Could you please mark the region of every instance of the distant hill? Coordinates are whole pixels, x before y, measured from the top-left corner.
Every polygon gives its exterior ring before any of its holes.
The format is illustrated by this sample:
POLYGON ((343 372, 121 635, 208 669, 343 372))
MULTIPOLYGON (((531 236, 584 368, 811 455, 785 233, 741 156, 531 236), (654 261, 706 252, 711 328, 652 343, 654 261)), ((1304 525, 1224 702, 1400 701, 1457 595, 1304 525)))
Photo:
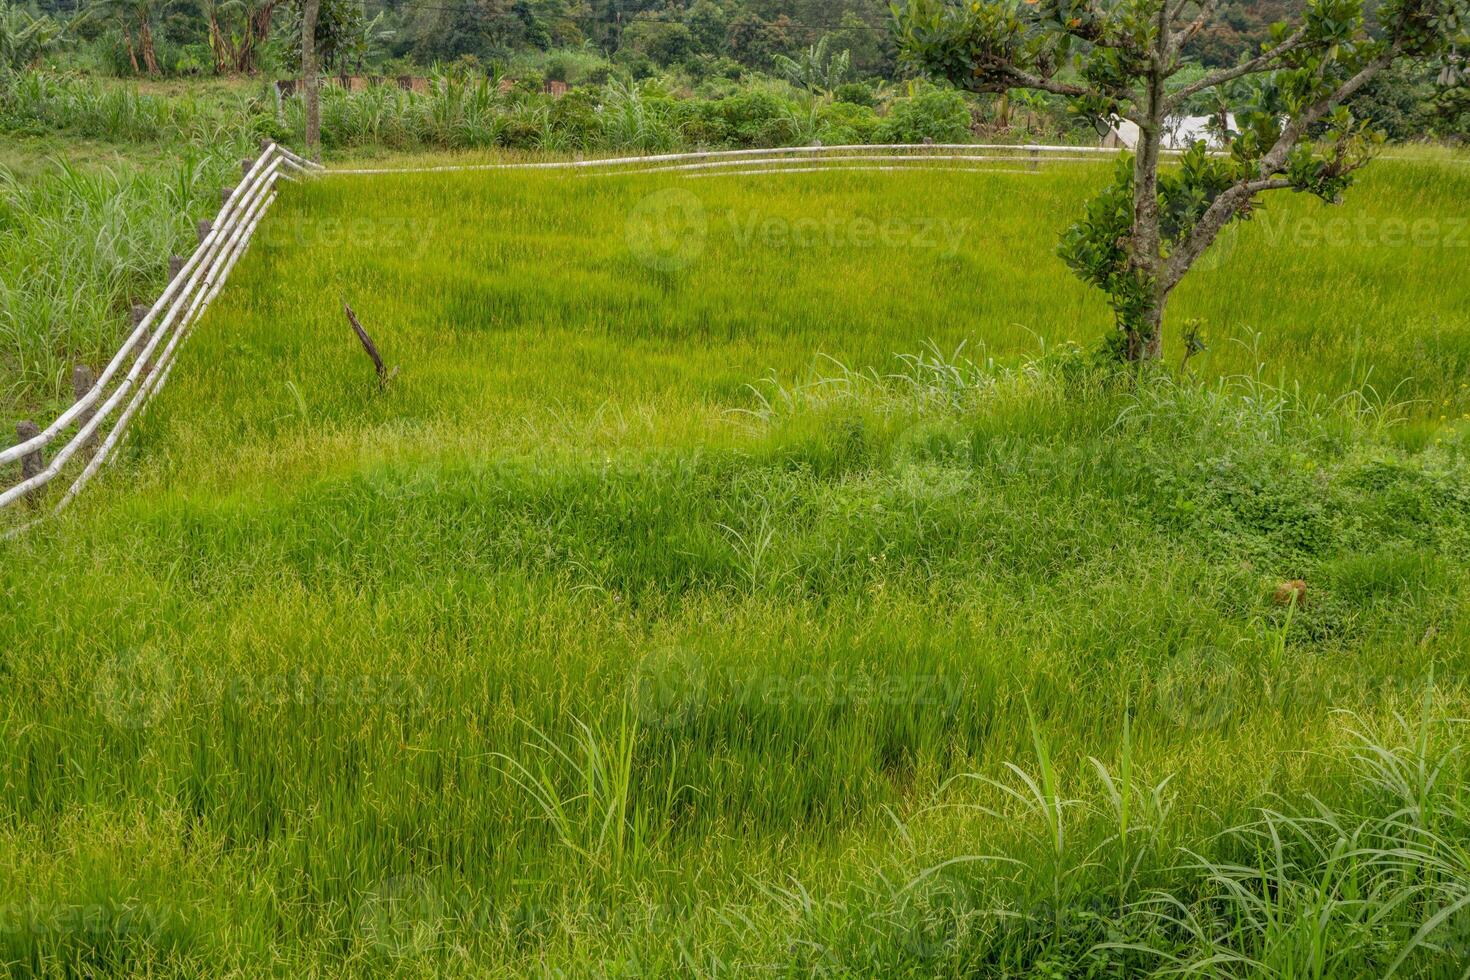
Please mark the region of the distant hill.
MULTIPOLYGON (((794 54, 829 33, 834 50, 851 50, 853 70, 862 75, 891 75, 896 71, 889 0, 447 0, 360 0, 365 22, 382 11, 386 54, 427 64, 473 55, 483 60, 502 60, 519 52, 588 45, 608 56, 644 56, 660 68, 694 58, 730 58, 742 65, 769 70, 775 54, 794 54)), ((1270 24, 1300 10, 1303 0, 1225 0, 1215 22, 1191 46, 1190 53, 1210 66, 1231 63, 1266 39, 1270 24)), ((167 3, 143 2, 137 10, 150 10, 156 35, 173 45, 204 44, 203 27, 211 10, 208 0, 173 0, 167 3)), ((36 8, 66 20, 86 6, 88 0, 34 0, 36 8)), ((291 0, 247 0, 242 10, 273 6, 276 31, 291 17, 291 0)), ((226 24, 234 23, 238 9, 223 15, 226 24)), ((109 29, 100 22, 89 35, 109 29)))
POLYGON ((1224 0, 1213 24, 1201 32, 1189 48, 1188 52, 1210 66, 1234 63, 1242 53, 1254 50, 1269 36, 1269 28, 1272 23, 1286 19, 1300 11, 1303 5, 1299 0, 1224 0))

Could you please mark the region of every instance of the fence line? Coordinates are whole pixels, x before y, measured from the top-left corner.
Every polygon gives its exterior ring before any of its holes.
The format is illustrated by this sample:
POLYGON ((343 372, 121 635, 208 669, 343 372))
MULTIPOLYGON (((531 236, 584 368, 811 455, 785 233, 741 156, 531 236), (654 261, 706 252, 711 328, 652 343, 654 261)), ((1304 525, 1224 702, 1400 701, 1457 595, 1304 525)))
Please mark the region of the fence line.
MULTIPOLYGON (((804 157, 778 157, 746 158, 662 165, 631 170, 618 170, 594 173, 595 176, 614 176, 630 173, 657 173, 714 170, 742 167, 762 167, 774 170, 800 166, 805 166, 808 172, 813 169, 826 169, 826 165, 832 163, 877 162, 899 162, 923 164, 933 161, 988 163, 1041 163, 1039 156, 1034 162, 1030 158, 1011 155, 952 154, 926 154, 919 155, 897 154, 848 154, 826 155, 818 158, 804 157)), ((1080 156, 1050 156, 1045 162, 1090 162, 1092 158, 1080 156)), ((745 170, 740 173, 761 172, 757 170, 745 170)), ((891 169, 918 169, 911 167, 891 169)), ((971 168, 983 171, 988 168, 971 168)))
MULTIPOLYGON (((177 348, 219 292, 266 210, 274 200, 277 182, 296 179, 291 175, 320 173, 321 167, 268 140, 237 186, 227 194, 213 223, 201 223, 199 245, 170 281, 159 298, 139 320, 93 385, 44 429, 0 451, 0 464, 18 459, 34 459, 74 421, 79 426, 44 468, 28 467, 21 482, 0 493, 0 509, 34 493, 55 479, 74 455, 95 445, 98 431, 131 390, 132 394, 107 436, 52 513, 60 512, 111 456, 132 417, 161 388, 171 370, 177 348), (132 366, 108 394, 108 384, 132 355, 132 366)), ((37 522, 33 521, 7 530, 2 537, 12 537, 37 522)))
MULTIPOLYGON (((915 167, 890 164, 867 165, 837 164, 836 165, 779 167, 758 167, 753 169, 725 170, 682 174, 687 179, 705 179, 728 176, 770 176, 827 172, 881 172, 896 173, 921 171, 946 173, 999 174, 1037 176, 1038 170, 983 166, 943 165, 915 167)), ((588 176, 606 176, 601 174, 589 174, 588 176)))
MULTIPOLYGON (((166 382, 176 361, 175 352, 189 330, 218 293, 236 262, 244 253, 250 237, 276 195, 273 188, 248 218, 248 224, 240 225, 232 239, 234 248, 221 272, 206 294, 201 290, 196 299, 198 313, 192 314, 174 334, 152 370, 122 413, 113 429, 58 503, 53 513, 60 513, 82 490, 106 461, 126 431, 128 423, 136 412, 145 407, 166 382)), ((272 186, 277 178, 273 177, 267 186, 272 186)))
POLYGON ((1041 159, 1048 154, 1083 154, 1095 156, 1115 156, 1122 152, 1121 148, 1032 144, 935 144, 864 144, 700 151, 584 160, 473 164, 391 168, 335 168, 323 172, 328 176, 491 171, 502 170, 533 170, 582 169, 608 167, 635 167, 643 165, 702 160, 810 155, 819 157, 834 153, 864 153, 880 151, 902 151, 918 160, 940 151, 969 153, 1005 151, 1026 156, 1006 157, 1023 161, 1030 157, 1041 159))
MULTIPOLYGON (((780 173, 805 173, 820 170, 910 170, 931 164, 948 171, 1032 173, 1040 162, 1081 162, 1119 153, 1117 148, 1023 144, 872 144, 699 151, 599 159, 397 168, 349 168, 328 170, 269 140, 207 226, 201 222, 199 245, 170 280, 158 299, 140 318, 96 380, 47 426, 0 450, 0 465, 21 459, 25 464, 22 481, 0 493, 0 509, 35 493, 55 479, 77 453, 92 450, 90 458, 50 514, 60 513, 113 456, 131 421, 165 385, 177 361, 177 351, 221 289, 277 194, 277 183, 301 176, 533 170, 601 171, 605 174, 684 172, 685 177, 780 173), (44 466, 40 454, 75 422, 77 428, 44 466), (962 164, 1026 163, 1032 170, 1003 170, 962 164), (121 412, 99 445, 99 430, 120 405, 121 412), (132 366, 108 393, 108 386, 132 357, 132 366)), ((0 532, 0 538, 14 537, 43 518, 0 532)))
POLYGON ((192 288, 203 270, 201 263, 213 249, 218 237, 244 195, 249 193, 262 168, 269 165, 269 154, 262 154, 223 205, 213 228, 166 287, 163 293, 129 335, 88 392, 35 437, 11 447, 0 450, 0 464, 11 461, 45 446, 70 423, 96 402, 110 380, 142 338, 149 336, 151 326, 161 311, 169 307, 183 286, 185 295, 192 288))

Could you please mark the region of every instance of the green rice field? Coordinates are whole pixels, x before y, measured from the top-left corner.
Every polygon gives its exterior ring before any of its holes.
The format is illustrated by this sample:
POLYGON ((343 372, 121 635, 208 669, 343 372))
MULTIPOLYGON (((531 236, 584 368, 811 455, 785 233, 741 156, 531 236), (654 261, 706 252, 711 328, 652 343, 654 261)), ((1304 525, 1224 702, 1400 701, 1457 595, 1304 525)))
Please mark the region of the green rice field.
POLYGON ((1129 380, 1096 364, 1111 314, 1053 255, 1059 234, 1108 178, 1107 164, 964 171, 591 175, 520 171, 330 176, 288 186, 114 465, 63 515, 0 547, 0 963, 13 975, 1107 977, 1463 977, 1470 969, 1470 603, 1470 167, 1462 154, 1377 161, 1338 208, 1283 194, 1231 231, 1172 299, 1165 371, 1129 380), (383 390, 343 315, 349 302, 396 374, 383 390), (1182 364, 1184 327, 1202 330, 1208 349, 1182 364))

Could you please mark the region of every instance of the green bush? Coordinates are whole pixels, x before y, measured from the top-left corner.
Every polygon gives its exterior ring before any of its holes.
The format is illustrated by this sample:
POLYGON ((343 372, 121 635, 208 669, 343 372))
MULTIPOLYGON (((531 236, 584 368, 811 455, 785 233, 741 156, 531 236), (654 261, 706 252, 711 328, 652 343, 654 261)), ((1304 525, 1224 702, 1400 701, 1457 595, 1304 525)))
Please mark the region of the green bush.
POLYGON ((766 91, 748 90, 733 96, 701 105, 700 109, 725 127, 726 142, 738 147, 777 146, 791 140, 791 118, 801 109, 797 104, 766 91))
MULTIPOLYGON (((680 140, 692 148, 701 149, 723 147, 729 145, 729 130, 721 121, 705 113, 691 112, 679 124, 680 140)), ((699 103, 685 103, 696 107, 699 103)))
POLYGON ((503 146, 515 149, 535 149, 540 147, 548 132, 548 111, 542 107, 524 109, 516 111, 506 118, 504 127, 500 135, 500 141, 503 146))
POLYGON ((604 89, 601 118, 605 145, 612 149, 652 152, 666 151, 678 145, 679 139, 677 124, 679 104, 656 90, 650 91, 646 85, 615 81, 604 89))
POLYGON ((529 70, 522 73, 520 78, 516 80, 512 87, 512 95, 521 96, 544 94, 547 77, 537 70, 529 70))
POLYGON ((845 145, 873 142, 873 137, 881 122, 875 111, 869 107, 849 102, 838 101, 822 106, 818 114, 820 140, 827 145, 845 145))
POLYGON ((953 143, 966 142, 970 136, 970 113, 963 95, 953 90, 930 89, 913 96, 896 100, 890 107, 889 112, 877 128, 874 139, 881 143, 920 143, 929 138, 937 143, 953 143))
POLYGON ((872 89, 866 82, 847 82, 838 86, 833 93, 834 99, 838 102, 861 106, 876 107, 876 96, 872 89))
POLYGON ((549 112, 549 123, 558 143, 568 148, 587 149, 601 144, 603 136, 603 122, 598 110, 598 102, 594 93, 586 89, 575 89, 552 103, 549 112))
POLYGON ((734 81, 739 79, 744 71, 744 66, 727 56, 718 56, 706 54, 697 54, 686 60, 684 64, 686 70, 695 81, 716 80, 734 81))

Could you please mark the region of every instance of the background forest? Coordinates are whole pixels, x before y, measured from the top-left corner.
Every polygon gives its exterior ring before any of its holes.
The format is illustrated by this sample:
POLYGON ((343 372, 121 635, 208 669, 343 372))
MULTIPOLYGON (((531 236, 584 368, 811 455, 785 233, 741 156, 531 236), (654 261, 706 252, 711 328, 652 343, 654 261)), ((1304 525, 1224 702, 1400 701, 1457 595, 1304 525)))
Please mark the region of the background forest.
MULTIPOLYGON (((522 82, 528 91, 551 82, 590 87, 657 78, 671 91, 715 97, 766 77, 852 104, 873 105, 886 83, 903 80, 885 0, 325 0, 317 32, 326 72, 343 74, 422 75, 436 69, 522 82)), ((0 65, 13 69, 43 67, 122 77, 291 76, 299 70, 299 4, 293 0, 35 0, 20 4, 0 1, 0 65)), ((1470 129, 1470 101, 1458 81, 1403 70, 1385 77, 1357 98, 1354 109, 1399 140, 1419 138, 1461 140, 1470 129)), ((1222 18, 1192 42, 1190 54, 1202 69, 1236 62, 1268 36, 1271 24, 1291 12, 1291 0, 1226 0, 1222 18)), ((976 129, 1011 130, 1059 138, 1075 127, 1048 100, 1016 93, 976 112, 976 129)))

